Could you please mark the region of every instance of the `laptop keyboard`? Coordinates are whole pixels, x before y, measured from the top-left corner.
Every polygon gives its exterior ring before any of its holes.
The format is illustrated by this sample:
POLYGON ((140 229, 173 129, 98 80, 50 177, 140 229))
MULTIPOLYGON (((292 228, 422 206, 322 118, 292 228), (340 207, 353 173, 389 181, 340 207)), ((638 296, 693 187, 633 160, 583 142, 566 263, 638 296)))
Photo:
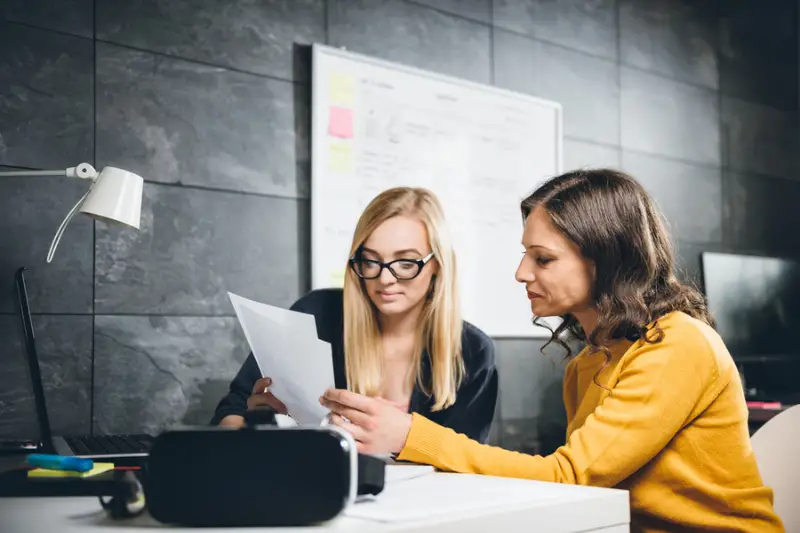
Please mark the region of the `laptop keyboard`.
POLYGON ((153 443, 154 437, 146 434, 126 434, 122 435, 110 435, 78 436, 64 437, 64 439, 76 455, 115 455, 139 453, 148 453, 153 443))

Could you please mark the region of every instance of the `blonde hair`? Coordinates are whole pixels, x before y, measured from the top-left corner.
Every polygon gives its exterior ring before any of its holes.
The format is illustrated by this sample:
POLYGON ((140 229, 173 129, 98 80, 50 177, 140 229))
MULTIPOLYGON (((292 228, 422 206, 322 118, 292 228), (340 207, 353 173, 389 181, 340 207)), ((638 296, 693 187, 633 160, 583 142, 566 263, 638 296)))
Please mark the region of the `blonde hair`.
MULTIPOLYGON (((456 259, 450 236, 445 223, 442 208, 434 193, 422 188, 399 187, 384 191, 371 201, 362 214, 356 226, 349 257, 354 257, 374 230, 385 221, 396 216, 407 216, 421 221, 426 228, 430 245, 439 267, 430 296, 425 300, 418 327, 412 368, 416 369, 413 378, 424 392, 434 398, 434 412, 448 407, 455 402, 457 390, 464 376, 461 338, 463 325, 460 311, 456 259), (431 383, 422 383, 422 353, 426 348, 431 360, 431 383)), ((347 267, 343 289, 344 337, 347 382, 350 391, 374 397, 380 393, 383 365, 382 346, 377 311, 364 289, 363 282, 351 269, 347 267)))

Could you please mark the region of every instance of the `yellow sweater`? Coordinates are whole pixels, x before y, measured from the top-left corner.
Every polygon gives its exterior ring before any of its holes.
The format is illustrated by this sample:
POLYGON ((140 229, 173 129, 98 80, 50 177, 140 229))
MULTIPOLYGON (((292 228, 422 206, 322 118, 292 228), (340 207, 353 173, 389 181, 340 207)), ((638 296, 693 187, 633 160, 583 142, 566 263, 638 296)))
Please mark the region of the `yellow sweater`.
POLYGON ((531 456, 477 443, 414 413, 411 430, 399 460, 431 464, 442 470, 625 489, 630 493, 632 532, 712 531, 770 533, 784 530, 772 507, 773 491, 763 485, 750 444, 747 423, 748 413, 737 369, 719 336, 711 327, 682 313, 673 312, 657 321, 665 336, 659 344, 619 341, 612 348, 612 362, 597 375, 597 381, 612 393, 592 383, 605 358, 602 353, 581 352, 566 368, 563 393, 568 419, 567 442, 550 456, 531 456))

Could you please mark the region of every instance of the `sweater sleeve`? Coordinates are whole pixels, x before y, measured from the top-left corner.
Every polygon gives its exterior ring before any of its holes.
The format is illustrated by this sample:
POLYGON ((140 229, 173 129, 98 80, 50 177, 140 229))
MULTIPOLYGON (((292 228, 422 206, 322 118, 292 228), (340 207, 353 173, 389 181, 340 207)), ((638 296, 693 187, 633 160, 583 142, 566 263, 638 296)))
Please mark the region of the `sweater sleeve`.
POLYGON ((617 384, 605 399, 586 420, 582 427, 572 432, 566 444, 549 456, 533 456, 480 444, 415 414, 406 444, 397 459, 433 465, 441 470, 605 487, 613 487, 638 470, 663 449, 679 430, 701 411, 703 398, 721 391, 715 357, 708 347, 689 342, 669 343, 665 340, 657 344, 646 344, 633 348, 633 353, 626 354, 617 384))
POLYGON ((257 363, 253 354, 250 353, 237 374, 231 382, 229 386, 229 391, 220 401, 211 420, 211 425, 218 425, 222 419, 229 415, 236 415, 245 416, 247 409, 247 400, 251 394, 256 381, 262 376, 257 363))

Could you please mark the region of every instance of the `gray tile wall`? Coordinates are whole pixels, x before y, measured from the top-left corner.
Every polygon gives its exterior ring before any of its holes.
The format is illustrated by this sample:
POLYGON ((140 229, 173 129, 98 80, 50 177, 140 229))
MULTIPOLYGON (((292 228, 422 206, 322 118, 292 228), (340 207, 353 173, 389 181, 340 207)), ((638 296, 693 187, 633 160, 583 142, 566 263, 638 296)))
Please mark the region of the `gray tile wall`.
MULTIPOLYGON (((685 278, 699 280, 699 254, 706 249, 799 255, 800 183, 798 176, 798 44, 796 6, 788 2, 656 0, 242 0, 227 2, 176 0, 8 0, 0 4, 0 167, 65 168, 83 161, 132 169, 146 178, 141 232, 135 233, 78 218, 68 227, 53 264, 43 262, 59 221, 81 195, 82 184, 56 178, 6 178, 0 181, 0 423, 3 433, 29 433, 31 407, 20 395, 26 376, 11 281, 15 268, 26 265, 47 393, 56 430, 65 432, 154 430, 180 423, 204 423, 247 352, 226 297, 227 290, 286 306, 308 289, 309 103, 308 43, 319 42, 560 101, 564 105, 565 167, 612 166, 632 171, 656 198, 672 226, 685 278)), ((564 432, 560 384, 563 352, 554 347, 541 354, 539 340, 498 340, 502 392, 492 439, 511 448, 547 452, 559 444, 564 432)))

